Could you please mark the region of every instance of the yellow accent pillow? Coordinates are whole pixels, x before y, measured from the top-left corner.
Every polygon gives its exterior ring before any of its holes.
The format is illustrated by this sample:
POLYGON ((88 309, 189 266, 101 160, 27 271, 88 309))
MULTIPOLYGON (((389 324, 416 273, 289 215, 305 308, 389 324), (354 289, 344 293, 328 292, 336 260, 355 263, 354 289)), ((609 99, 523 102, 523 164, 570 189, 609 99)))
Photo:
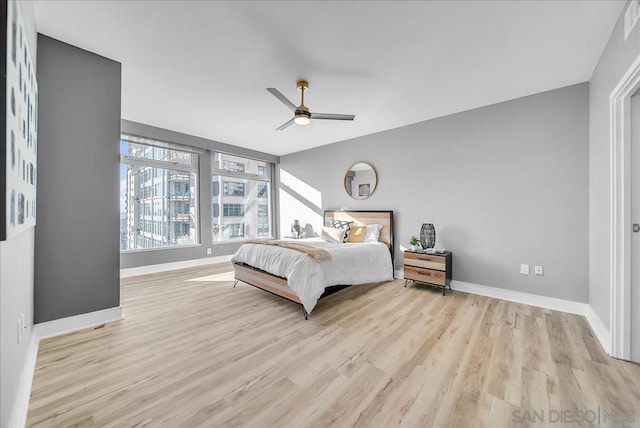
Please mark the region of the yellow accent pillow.
POLYGON ((359 243, 363 241, 364 235, 366 230, 366 226, 362 225, 352 225, 350 231, 347 241, 347 242, 352 243, 359 243))

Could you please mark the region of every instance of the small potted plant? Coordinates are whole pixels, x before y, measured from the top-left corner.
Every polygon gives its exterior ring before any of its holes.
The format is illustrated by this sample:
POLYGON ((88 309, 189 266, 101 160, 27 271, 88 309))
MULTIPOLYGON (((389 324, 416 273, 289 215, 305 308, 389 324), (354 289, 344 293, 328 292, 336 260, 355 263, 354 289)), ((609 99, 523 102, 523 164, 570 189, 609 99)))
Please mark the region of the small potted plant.
POLYGON ((419 246, 420 242, 418 237, 412 235, 410 240, 409 242, 411 247, 411 251, 417 251, 421 248, 419 246))
POLYGON ((305 236, 305 227, 301 226, 299 227, 298 236, 300 238, 304 238, 305 236))

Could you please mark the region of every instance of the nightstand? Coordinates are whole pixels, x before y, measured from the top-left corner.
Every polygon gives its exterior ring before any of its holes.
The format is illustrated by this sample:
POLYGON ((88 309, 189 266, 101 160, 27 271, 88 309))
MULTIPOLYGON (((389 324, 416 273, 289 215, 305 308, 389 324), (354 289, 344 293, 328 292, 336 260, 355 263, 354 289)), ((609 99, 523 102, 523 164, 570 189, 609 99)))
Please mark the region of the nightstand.
POLYGON ((441 253, 428 254, 422 251, 404 251, 404 271, 405 287, 411 282, 422 283, 442 288, 444 296, 447 287, 451 289, 450 284, 452 277, 452 252, 448 251, 441 253))

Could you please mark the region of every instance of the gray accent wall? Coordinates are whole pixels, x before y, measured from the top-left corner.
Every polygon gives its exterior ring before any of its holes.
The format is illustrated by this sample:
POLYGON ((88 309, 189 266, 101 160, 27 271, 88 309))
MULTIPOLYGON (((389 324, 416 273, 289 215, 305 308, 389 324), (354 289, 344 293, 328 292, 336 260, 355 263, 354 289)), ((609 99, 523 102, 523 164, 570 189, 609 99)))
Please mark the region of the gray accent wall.
MULTIPOLYGON (((240 242, 214 244, 210 226, 212 219, 211 153, 217 151, 269 162, 277 165, 279 157, 274 155, 235 146, 215 141, 126 120, 122 120, 122 132, 148 138, 202 149, 204 153, 200 155, 198 188, 199 194, 199 223, 200 241, 198 245, 127 251, 121 253, 120 260, 121 268, 128 268, 183 261, 208 258, 233 254, 241 246, 240 242), (212 251, 210 255, 206 254, 209 247, 212 251)), ((272 205, 277 206, 277 192, 272 192, 272 205)))
POLYGON ((589 281, 589 303, 607 328, 610 323, 610 271, 609 260, 610 238, 610 129, 609 96, 633 62, 640 54, 640 24, 636 26, 625 42, 624 37, 624 9, 614 29, 589 83, 590 93, 590 138, 589 142, 590 162, 589 172, 590 218, 589 228, 590 246, 589 281))
MULTIPOLYGON (((402 248, 407 248, 410 235, 419 235, 421 224, 427 222, 436 224, 437 246, 453 251, 453 280, 466 282, 580 302, 588 302, 588 227, 589 127, 588 122, 589 90, 587 82, 567 87, 280 157, 281 228, 286 234, 294 218, 318 228, 323 209, 390 209, 395 210, 396 270, 402 269, 402 248), (344 173, 355 162, 369 162, 378 172, 378 188, 369 199, 359 201, 348 197, 343 188, 344 173), (520 263, 530 264, 531 275, 519 275, 520 263), (533 276, 533 265, 544 266, 544 276, 533 276)), ((316 126, 332 126, 322 123, 309 127, 309 133, 316 126)))
MULTIPOLYGON (((34 271, 34 243, 35 229, 31 228, 16 236, 6 241, 0 241, 0 378, 0 427, 9 427, 14 408, 32 337, 33 319, 34 271), (17 323, 21 314, 25 315, 25 325, 22 340, 18 343, 17 323)), ((16 3, 20 8, 25 26, 27 42, 33 58, 33 64, 37 67, 36 58, 37 50, 36 40, 37 34, 35 24, 33 1, 21 1, 16 3)), ((1 42, 7 43, 4 37, 1 42)))
POLYGON ((39 125, 38 221, 35 238, 35 323, 42 322, 119 306, 119 150, 121 107, 121 67, 119 63, 40 34, 38 38, 39 125))

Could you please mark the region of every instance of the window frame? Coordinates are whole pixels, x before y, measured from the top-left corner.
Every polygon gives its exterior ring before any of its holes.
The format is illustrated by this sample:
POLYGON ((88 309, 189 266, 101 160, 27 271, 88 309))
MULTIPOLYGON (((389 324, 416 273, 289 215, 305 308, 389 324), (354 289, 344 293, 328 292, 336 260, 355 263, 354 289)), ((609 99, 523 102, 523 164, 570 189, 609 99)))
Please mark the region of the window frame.
MULTIPOLYGON (((256 236, 255 239, 266 239, 276 237, 275 199, 274 184, 274 164, 273 162, 262 159, 234 153, 217 150, 211 150, 210 157, 211 168, 209 180, 213 184, 213 176, 220 176, 223 182, 229 179, 239 179, 252 180, 258 182, 266 183, 267 187, 267 197, 259 198, 256 191, 256 203, 267 198, 267 202, 269 217, 269 226, 270 234, 263 236, 256 236), (243 172, 230 171, 218 166, 216 160, 216 154, 231 156, 264 163, 264 170, 265 174, 258 174, 243 172)), ((212 245, 223 245, 236 242, 242 242, 253 238, 244 237, 244 238, 225 241, 215 241, 212 232, 211 237, 212 245)), ((219 218, 224 218, 224 202, 219 208, 219 218)), ((213 214, 213 205, 216 200, 211 200, 212 205, 210 223, 216 218, 213 214)), ((219 195, 224 195, 224 184, 219 188, 219 195)), ((245 185, 245 198, 248 193, 245 185)), ((224 165, 224 158, 221 163, 224 165)), ((259 165, 259 168, 263 166, 259 165)))
MULTIPOLYGON (((140 137, 125 133, 121 133, 119 141, 132 143, 150 147, 152 151, 158 149, 173 150, 192 154, 191 163, 186 163, 167 160, 159 160, 120 154, 120 165, 125 164, 139 166, 145 168, 154 168, 149 173, 149 180, 153 181, 158 178, 156 175, 157 169, 165 169, 168 175, 170 171, 183 171, 195 175, 194 184, 190 189, 194 191, 194 212, 195 222, 194 243, 159 246, 150 246, 146 248, 120 249, 120 253, 128 253, 164 250, 201 246, 201 241, 200 188, 200 173, 199 162, 204 153, 200 150, 196 148, 156 140, 144 137, 140 137)), ((150 212, 154 212, 153 205, 150 212)), ((165 230, 164 223, 161 229, 165 230)), ((166 224, 167 229, 170 226, 166 224)), ((155 189, 151 193, 155 193, 155 189)))

